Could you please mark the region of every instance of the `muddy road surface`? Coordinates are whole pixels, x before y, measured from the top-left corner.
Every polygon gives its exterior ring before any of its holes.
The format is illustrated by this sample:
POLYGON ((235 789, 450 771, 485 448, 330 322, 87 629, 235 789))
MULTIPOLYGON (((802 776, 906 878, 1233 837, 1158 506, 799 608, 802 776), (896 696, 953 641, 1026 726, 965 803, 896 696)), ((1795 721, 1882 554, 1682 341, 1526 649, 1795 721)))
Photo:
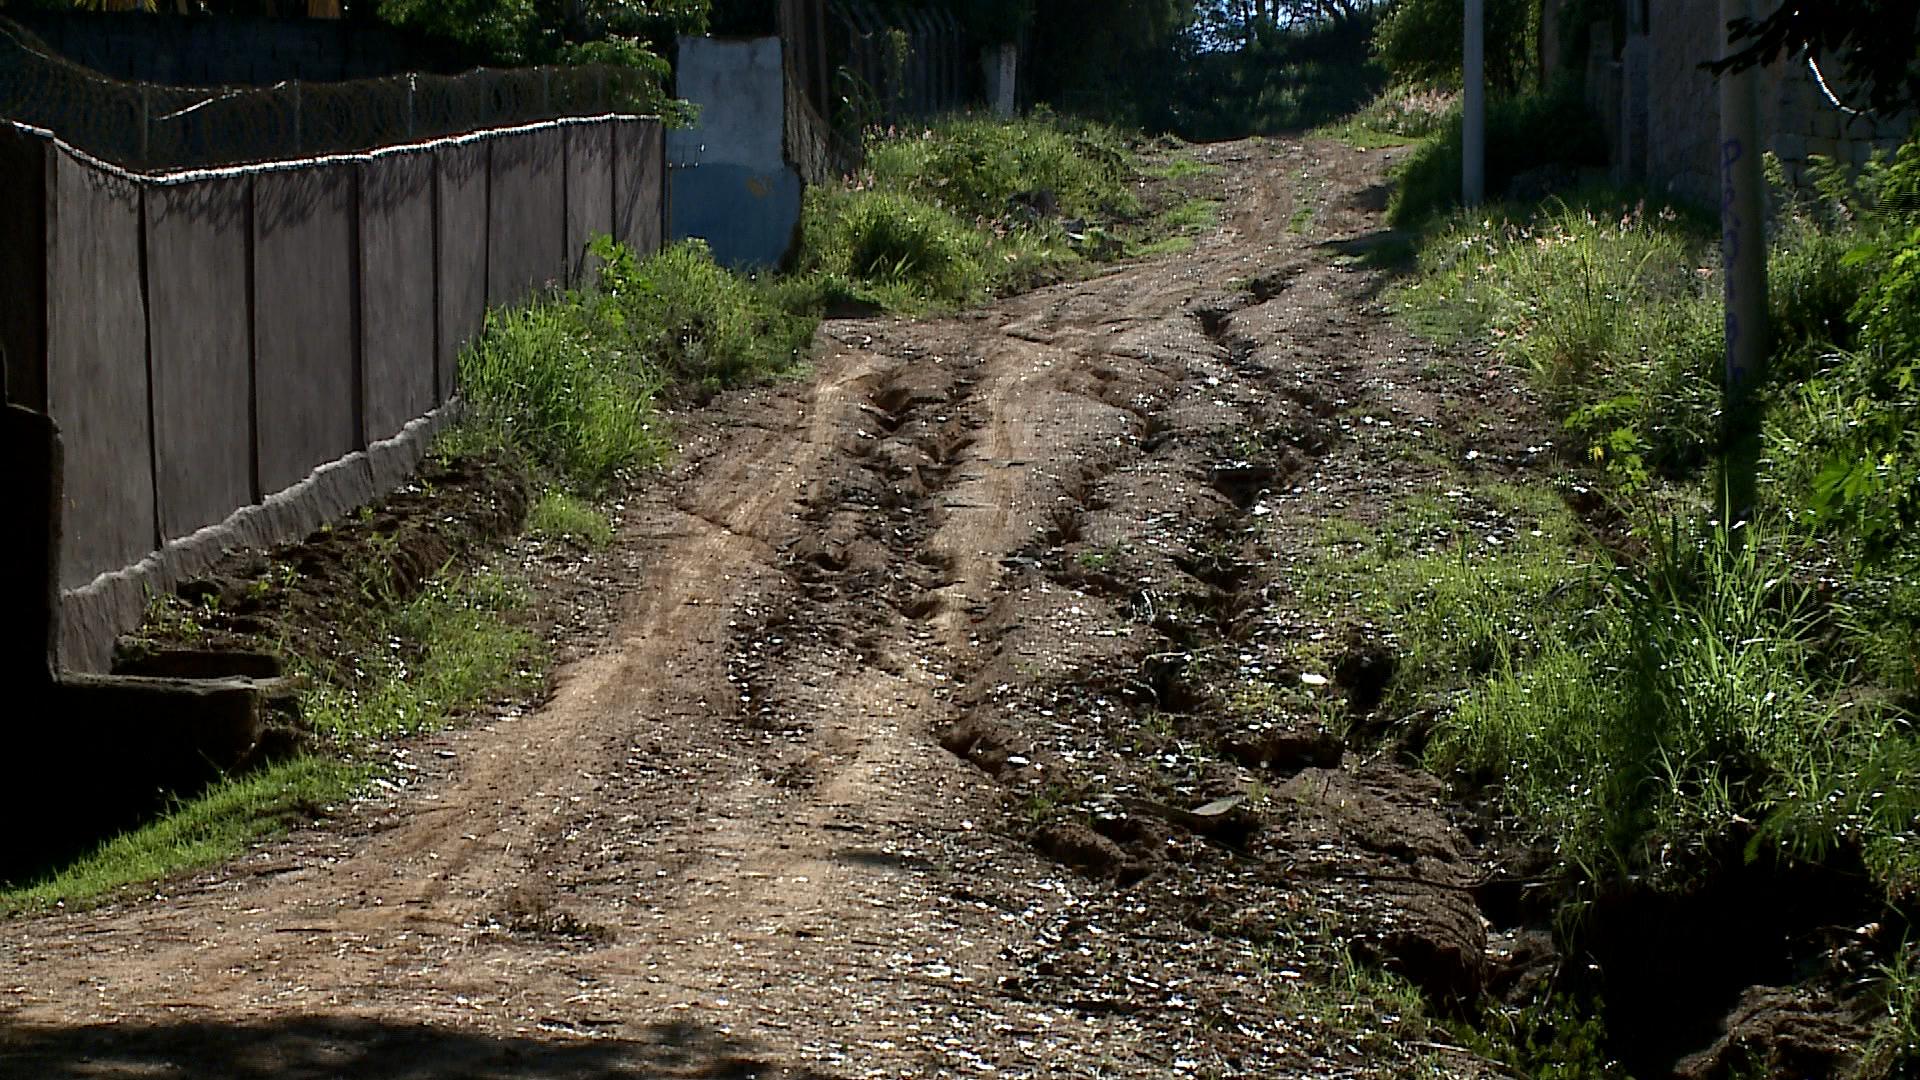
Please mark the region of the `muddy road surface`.
MULTIPOLYGON (((1481 1075, 1471 1056, 1441 1044, 1410 1046, 1324 962, 1328 940, 1402 973, 1437 1002, 1478 994, 1502 948, 1474 905, 1475 851, 1442 812, 1439 785, 1285 721, 1197 737, 1234 672, 1298 663, 1298 641, 1339 631, 1337 613, 1307 610, 1290 584, 1289 545, 1428 483, 1466 452, 1495 469, 1525 454, 1525 402, 1498 376, 1428 355, 1385 322, 1365 253, 1380 236, 1387 156, 1323 142, 1259 141, 1203 147, 1224 212, 1195 248, 946 319, 829 321, 808 378, 727 398, 684 421, 680 462, 626 504, 620 548, 636 561, 607 641, 560 671, 547 704, 412 744, 393 783, 315 827, 146 899, 8 925, 0 949, 0 1074, 23 1077, 1073 1077, 1481 1075)), ((1362 713, 1382 674, 1362 643, 1327 652, 1337 670, 1280 672, 1362 713)))

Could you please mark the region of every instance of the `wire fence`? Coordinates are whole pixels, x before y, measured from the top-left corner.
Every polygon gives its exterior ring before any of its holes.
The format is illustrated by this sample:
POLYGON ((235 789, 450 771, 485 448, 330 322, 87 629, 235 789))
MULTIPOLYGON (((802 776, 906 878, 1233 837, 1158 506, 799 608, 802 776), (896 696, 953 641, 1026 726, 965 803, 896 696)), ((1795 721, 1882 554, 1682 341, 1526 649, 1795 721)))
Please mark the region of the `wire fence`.
POLYGON ((665 99, 659 78, 648 70, 609 66, 547 67, 505 70, 479 69, 456 76, 413 74, 339 82, 283 82, 269 87, 188 88, 114 80, 58 57, 17 24, 0 17, 0 117, 42 128, 102 159, 142 172, 312 157, 570 116, 657 112, 665 99))

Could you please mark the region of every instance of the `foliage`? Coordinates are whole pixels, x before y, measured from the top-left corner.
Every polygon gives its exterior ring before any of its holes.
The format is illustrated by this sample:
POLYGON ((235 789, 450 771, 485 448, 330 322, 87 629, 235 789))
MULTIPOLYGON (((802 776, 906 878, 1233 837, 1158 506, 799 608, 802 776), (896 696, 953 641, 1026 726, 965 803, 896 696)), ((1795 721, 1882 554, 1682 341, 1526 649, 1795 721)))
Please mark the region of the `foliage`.
POLYGON ((800 284, 821 304, 855 303, 905 311, 952 306, 996 292, 1014 291, 1067 274, 1085 263, 1110 259, 1140 248, 1128 242, 1189 228, 1194 220, 1161 216, 1135 226, 1142 209, 1132 189, 1140 170, 1134 152, 1114 129, 1043 115, 1007 123, 956 117, 914 132, 877 138, 868 149, 868 170, 846 188, 815 188, 807 194, 796 266, 805 276, 800 284))
POLYGON ((1345 21, 1308 23, 1280 28, 1258 23, 1233 49, 1212 48, 1190 35, 1171 61, 1176 78, 1140 111, 1139 119, 1150 126, 1171 129, 1186 138, 1202 141, 1303 130, 1347 114, 1381 91, 1387 81, 1386 70, 1369 58, 1367 45, 1372 31, 1372 15, 1363 13, 1345 21))
MULTIPOLYGON (((1606 164, 1605 138, 1576 85, 1563 82, 1546 90, 1488 101, 1485 174, 1489 192, 1502 192, 1518 177, 1536 168, 1559 171, 1606 164)), ((1459 204, 1462 169, 1462 119, 1456 108, 1438 133, 1421 144, 1399 169, 1388 217, 1393 225, 1403 228, 1419 226, 1435 214, 1459 204)))
POLYGON ((1148 104, 1161 95, 1174 75, 1173 63, 1182 33, 1194 18, 1194 0, 1049 0, 1035 5, 1030 54, 1022 57, 1022 73, 1031 73, 1031 90, 1035 97, 1068 112, 1123 122, 1138 121, 1148 104))
MULTIPOLYGON (((1457 0, 1396 0, 1380 20, 1374 39, 1374 52, 1397 82, 1455 85, 1460 83, 1464 34, 1464 6, 1457 0)), ((1485 7, 1485 73, 1488 85, 1496 91, 1512 92, 1522 89, 1537 66, 1539 0, 1487 0, 1485 7)))
POLYGON ((700 33, 706 30, 709 0, 579 0, 561 5, 551 0, 374 0, 376 15, 383 22, 412 31, 430 39, 453 44, 472 61, 497 66, 516 66, 547 63, 614 63, 645 68, 660 75, 665 67, 660 54, 670 49, 675 34, 700 33))

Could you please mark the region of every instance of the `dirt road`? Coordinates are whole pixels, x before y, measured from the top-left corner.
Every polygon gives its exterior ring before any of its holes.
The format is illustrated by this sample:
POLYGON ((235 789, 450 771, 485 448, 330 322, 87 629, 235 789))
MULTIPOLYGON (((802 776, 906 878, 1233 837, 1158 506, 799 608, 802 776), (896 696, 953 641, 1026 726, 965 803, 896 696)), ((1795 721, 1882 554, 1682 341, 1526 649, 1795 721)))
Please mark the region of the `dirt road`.
POLYGON ((938 321, 830 321, 811 378, 727 399, 685 423, 683 460, 626 507, 623 544, 641 559, 610 641, 561 672, 551 703, 412 746, 399 785, 329 821, 149 900, 6 926, 0 948, 0 1075, 27 1077, 767 1077, 1372 1075, 1402 1072, 1411 1052, 1370 1044, 1311 1010, 1281 935, 1223 930, 1248 920, 1374 932, 1382 956, 1441 994, 1480 979, 1487 931, 1463 890, 1473 852, 1438 812, 1431 783, 1365 762, 1262 774, 1265 759, 1142 764, 1125 732, 1157 712, 1196 712, 1206 689, 1158 664, 1186 609, 1213 616, 1249 665, 1327 615, 1286 608, 1286 538, 1433 473, 1407 445, 1445 456, 1460 417, 1491 417, 1478 445, 1499 456, 1502 388, 1444 373, 1377 317, 1378 277, 1350 260, 1379 228, 1384 158, 1331 144, 1273 140, 1203 148, 1228 210, 1196 249, 938 321), (1257 859, 1174 810, 1259 781, 1318 790, 1266 815, 1257 859), (1049 817, 1053 803, 1085 798, 1134 807, 1096 830, 1049 817), (1223 537, 1262 551, 1259 573, 1195 556, 1223 537), (1377 871, 1374 888, 1338 884, 1377 871))

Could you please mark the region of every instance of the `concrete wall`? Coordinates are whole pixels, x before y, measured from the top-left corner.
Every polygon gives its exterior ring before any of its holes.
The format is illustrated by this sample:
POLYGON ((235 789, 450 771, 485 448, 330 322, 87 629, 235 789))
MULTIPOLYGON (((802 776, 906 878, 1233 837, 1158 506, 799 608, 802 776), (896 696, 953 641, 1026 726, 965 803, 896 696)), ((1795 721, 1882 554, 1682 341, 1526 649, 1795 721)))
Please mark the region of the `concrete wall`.
POLYGON ((46 410, 45 349, 47 307, 46 286, 46 222, 49 143, 38 136, 0 123, 0 281, 7 282, 8 301, 0 304, 0 383, 5 387, 4 400, 42 412, 46 410))
POLYGON ((573 284, 585 269, 579 253, 592 234, 614 230, 646 252, 657 249, 663 226, 662 140, 657 120, 604 118, 546 123, 352 156, 160 176, 130 174, 80 154, 42 132, 0 123, 0 192, 39 198, 7 205, 0 262, 34 311, 12 304, 0 326, 10 380, 59 424, 66 449, 60 517, 61 661, 68 669, 99 670, 110 660, 114 637, 138 622, 149 595, 210 564, 228 549, 294 539, 403 482, 448 411, 459 352, 481 330, 486 304, 516 304, 550 283, 573 284))
POLYGON ((488 185, 490 143, 474 141, 450 146, 435 154, 437 310, 436 386, 438 400, 445 401, 453 394, 458 355, 464 344, 480 334, 487 305, 488 185))
POLYGON ((389 438, 439 403, 437 378, 437 326, 434 191, 434 159, 429 152, 389 154, 360 163, 360 249, 362 386, 361 390, 362 440, 369 442, 389 438))
POLYGON ((717 262, 732 267, 766 266, 781 263, 790 249, 802 206, 800 175, 787 163, 783 150, 787 102, 780 38, 729 41, 707 38, 681 38, 676 73, 676 94, 700 107, 699 125, 666 133, 666 157, 669 174, 669 236, 674 240, 697 238, 707 241, 717 262))
POLYGON ((223 520, 236 507, 256 501, 260 493, 253 466, 252 282, 249 272, 253 190, 248 178, 214 178, 156 188, 148 193, 146 222, 149 277, 149 323, 155 429, 156 478, 161 535, 170 541, 223 520), (219 305, 205 302, 212 296, 226 299, 219 305))
POLYGON ((66 435, 63 514, 70 523, 87 523, 65 530, 60 585, 66 589, 87 583, 99 569, 130 564, 157 545, 152 459, 142 232, 142 188, 135 181, 90 167, 63 147, 54 154, 48 223, 48 334, 47 345, 48 413, 66 435))
POLYGON ((261 491, 277 491, 300 481, 318 464, 339 458, 362 447, 358 379, 359 353, 354 164, 334 163, 308 168, 265 173, 254 178, 254 354, 259 476, 261 491))
POLYGON ((664 129, 661 124, 635 120, 620 120, 614 122, 614 235, 637 251, 650 252, 662 247, 667 222, 663 210, 665 199, 664 129))
POLYGON ((590 257, 586 249, 596 235, 612 235, 614 231, 614 153, 612 128, 601 126, 589 128, 575 127, 563 131, 566 142, 563 158, 565 165, 566 251, 570 260, 569 279, 577 282, 591 279, 590 257))
POLYGON ((563 132, 557 127, 544 127, 503 135, 490 145, 490 193, 488 224, 488 303, 493 306, 507 305, 565 279, 567 262, 564 145, 563 132))

